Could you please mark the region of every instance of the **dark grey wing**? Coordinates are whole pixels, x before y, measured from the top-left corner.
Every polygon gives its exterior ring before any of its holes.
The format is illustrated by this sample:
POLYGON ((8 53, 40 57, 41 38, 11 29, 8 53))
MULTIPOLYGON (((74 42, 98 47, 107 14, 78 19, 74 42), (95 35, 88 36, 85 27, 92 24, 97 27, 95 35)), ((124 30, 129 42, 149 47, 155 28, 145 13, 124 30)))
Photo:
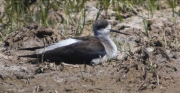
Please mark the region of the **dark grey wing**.
POLYGON ((97 58, 102 57, 106 54, 105 49, 104 47, 98 39, 94 38, 82 38, 82 41, 66 46, 47 51, 44 53, 44 57, 46 60, 59 61, 63 61, 69 63, 75 64, 84 63, 90 63, 92 59, 97 58))

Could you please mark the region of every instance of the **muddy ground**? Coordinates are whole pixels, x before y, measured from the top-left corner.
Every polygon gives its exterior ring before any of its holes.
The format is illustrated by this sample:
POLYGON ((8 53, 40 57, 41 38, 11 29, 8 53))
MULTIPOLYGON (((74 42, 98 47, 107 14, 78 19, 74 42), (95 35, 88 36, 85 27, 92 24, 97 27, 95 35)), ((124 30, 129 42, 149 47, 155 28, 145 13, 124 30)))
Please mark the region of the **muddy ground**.
MULTIPOLYGON (((59 41, 65 38, 59 30, 48 27, 44 27, 33 23, 26 25, 19 30, 14 32, 3 41, 0 45, 0 93, 153 93, 179 93, 180 89, 180 52, 179 48, 180 34, 180 17, 176 14, 177 18, 172 17, 172 12, 170 8, 164 6, 164 9, 160 11, 156 11, 153 18, 148 18, 148 12, 140 8, 138 13, 133 15, 128 13, 124 13, 125 17, 124 17, 122 22, 118 21, 114 13, 115 12, 110 9, 108 13, 109 18, 107 20, 111 23, 113 28, 117 29, 130 34, 131 35, 126 36, 118 34, 111 34, 111 36, 116 43, 118 47, 119 52, 117 58, 108 62, 96 66, 67 64, 65 63, 58 65, 52 62, 39 62, 35 59, 25 58, 19 58, 18 55, 24 55, 34 53, 30 51, 18 50, 20 48, 34 47, 38 46, 42 46, 54 43, 59 41), (143 20, 142 16, 146 18, 148 34, 145 31, 143 20), (133 16, 126 16, 131 15, 133 16)), ((88 25, 86 25, 82 36, 88 35, 92 35, 92 31, 88 25)), ((73 37, 73 32, 70 24, 67 30, 69 37, 73 37)), ((95 7, 89 6, 87 12, 92 14, 96 9, 95 7)), ((93 20, 93 17, 87 19, 86 21, 93 20)))

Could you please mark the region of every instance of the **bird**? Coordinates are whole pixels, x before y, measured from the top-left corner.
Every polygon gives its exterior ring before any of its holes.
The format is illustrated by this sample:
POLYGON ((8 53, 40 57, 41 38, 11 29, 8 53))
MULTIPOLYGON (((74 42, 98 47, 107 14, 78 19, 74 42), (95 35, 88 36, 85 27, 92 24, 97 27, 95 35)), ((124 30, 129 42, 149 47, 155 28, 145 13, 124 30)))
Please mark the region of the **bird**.
POLYGON ((111 29, 111 25, 110 24, 106 19, 100 18, 94 22, 93 28, 94 36, 79 37, 71 38, 59 41, 59 42, 51 44, 45 47, 41 46, 40 47, 26 48, 22 48, 18 50, 30 50, 35 51, 35 53, 30 55, 22 55, 18 57, 26 57, 42 59, 48 61, 54 62, 57 64, 63 62, 71 64, 90 64, 97 65, 103 62, 106 62, 111 59, 117 56, 117 50, 118 52, 116 45, 110 37, 110 32, 114 32, 122 34, 128 35, 128 34, 115 30, 111 29))

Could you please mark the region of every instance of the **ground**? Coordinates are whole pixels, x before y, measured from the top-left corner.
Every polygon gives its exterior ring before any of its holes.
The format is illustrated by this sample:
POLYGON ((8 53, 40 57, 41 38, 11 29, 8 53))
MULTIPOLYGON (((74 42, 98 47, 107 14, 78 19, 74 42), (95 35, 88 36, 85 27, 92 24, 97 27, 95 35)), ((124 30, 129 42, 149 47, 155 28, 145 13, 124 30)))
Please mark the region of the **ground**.
MULTIPOLYGON (((65 39, 63 35, 58 30, 51 28, 40 26, 34 23, 26 25, 19 30, 14 32, 5 39, 0 45, 0 93, 153 93, 151 92, 160 93, 179 93, 180 89, 180 71, 179 73, 180 63, 179 38, 180 32, 180 18, 178 15, 176 18, 172 17, 172 12, 170 8, 166 8, 161 11, 156 11, 152 18, 145 19, 140 16, 147 17, 149 13, 140 8, 139 11, 144 11, 135 15, 129 16, 124 17, 123 21, 119 22, 113 14, 114 12, 108 9, 110 18, 106 19, 111 23, 113 28, 129 34, 131 34, 127 36, 113 33, 111 37, 115 41, 119 51, 117 58, 108 62, 98 65, 94 66, 82 64, 81 65, 75 64, 68 64, 64 63, 57 65, 52 62, 38 62, 34 59, 26 58, 20 58, 17 56, 34 53, 32 51, 18 50, 19 48, 23 48, 47 45, 65 39), (147 28, 145 28, 144 21, 147 25, 147 28)), ((85 30, 81 36, 92 35, 92 30, 90 26, 85 26, 85 30)), ((71 30, 68 29, 68 33, 72 35, 71 30)), ((95 8, 89 7, 89 11, 94 9, 95 8)), ((91 21, 91 18, 87 19, 91 21)), ((124 15, 129 15, 128 13, 124 15)))

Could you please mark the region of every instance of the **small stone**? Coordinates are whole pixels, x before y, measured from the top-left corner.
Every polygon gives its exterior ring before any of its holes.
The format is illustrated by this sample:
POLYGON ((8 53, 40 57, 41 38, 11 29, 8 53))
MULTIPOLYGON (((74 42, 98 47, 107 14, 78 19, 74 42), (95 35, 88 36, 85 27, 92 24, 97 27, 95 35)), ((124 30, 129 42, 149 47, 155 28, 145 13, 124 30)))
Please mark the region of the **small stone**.
POLYGON ((117 55, 117 60, 124 60, 129 56, 124 52, 121 53, 117 55))
POLYGON ((147 50, 146 51, 149 53, 155 50, 154 49, 153 47, 149 47, 145 49, 147 50))

